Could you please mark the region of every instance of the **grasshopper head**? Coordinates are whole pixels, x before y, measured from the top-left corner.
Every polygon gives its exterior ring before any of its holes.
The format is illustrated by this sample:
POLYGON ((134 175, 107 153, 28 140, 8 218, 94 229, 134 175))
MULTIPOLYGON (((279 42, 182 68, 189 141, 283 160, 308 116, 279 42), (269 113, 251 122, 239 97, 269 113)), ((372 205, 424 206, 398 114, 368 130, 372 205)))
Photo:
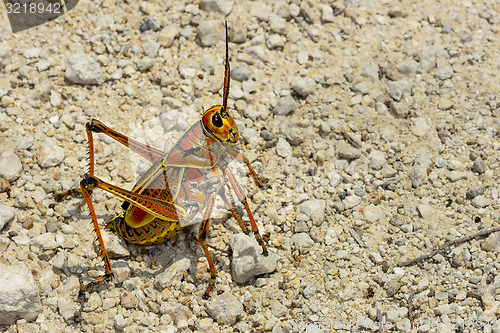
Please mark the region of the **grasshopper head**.
POLYGON ((224 142, 237 143, 239 136, 237 126, 233 118, 229 112, 226 108, 220 105, 216 105, 206 110, 202 118, 202 124, 207 133, 214 139, 220 142, 224 142))

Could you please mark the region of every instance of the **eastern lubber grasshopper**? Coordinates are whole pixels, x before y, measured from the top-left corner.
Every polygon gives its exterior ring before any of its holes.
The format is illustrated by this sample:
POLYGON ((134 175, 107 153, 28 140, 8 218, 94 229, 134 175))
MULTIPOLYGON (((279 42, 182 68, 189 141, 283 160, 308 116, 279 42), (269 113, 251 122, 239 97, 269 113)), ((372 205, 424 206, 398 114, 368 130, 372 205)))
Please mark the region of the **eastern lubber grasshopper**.
POLYGON ((217 195, 221 197, 227 207, 232 213, 244 232, 249 232, 242 219, 226 197, 224 187, 226 177, 248 214, 252 230, 257 241, 262 247, 264 256, 268 255, 266 246, 259 233, 257 225, 250 210, 245 194, 228 165, 233 159, 245 164, 258 187, 264 187, 247 159, 240 153, 236 145, 239 137, 237 126, 227 107, 230 82, 230 68, 228 56, 228 34, 226 21, 226 52, 223 94, 223 104, 213 106, 204 112, 202 118, 191 125, 168 153, 138 142, 112 129, 95 119, 85 125, 89 144, 90 166, 89 171, 80 183, 80 188, 68 191, 58 196, 59 198, 72 192, 82 193, 90 212, 105 267, 105 274, 81 288, 81 292, 94 285, 111 277, 113 273, 101 234, 90 195, 93 190, 99 188, 111 193, 125 200, 122 206, 124 212, 108 222, 107 227, 131 243, 143 245, 157 244, 171 238, 181 229, 188 224, 198 212, 202 212, 198 239, 208 261, 211 276, 210 281, 203 298, 207 299, 215 283, 216 271, 209 252, 206 241, 211 215, 217 195), (102 133, 112 138, 148 160, 153 164, 130 191, 105 182, 94 175, 94 158, 93 133, 102 133))

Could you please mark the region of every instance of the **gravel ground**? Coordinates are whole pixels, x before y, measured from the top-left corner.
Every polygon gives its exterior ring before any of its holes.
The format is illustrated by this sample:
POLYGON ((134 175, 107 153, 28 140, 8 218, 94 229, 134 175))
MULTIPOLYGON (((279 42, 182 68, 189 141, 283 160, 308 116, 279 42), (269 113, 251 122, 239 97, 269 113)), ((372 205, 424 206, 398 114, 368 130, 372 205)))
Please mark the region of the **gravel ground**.
MULTIPOLYGON (((0 324, 6 332, 122 332, 373 331, 455 332, 500 331, 500 232, 457 244, 420 263, 400 268, 397 263, 428 253, 447 242, 499 226, 499 168, 500 14, 497 0, 475 1, 307 1, 126 1, 122 2, 81 0, 71 12, 50 23, 13 35, 4 14, 0 26, 0 324), (266 262, 251 239, 241 234, 237 222, 219 204, 208 238, 218 273, 215 291, 207 302, 201 298, 209 279, 206 260, 196 240, 196 228, 190 228, 163 245, 145 247, 129 245, 107 232, 105 236, 116 278, 92 291, 81 303, 77 296, 80 287, 105 271, 94 246, 95 236, 84 200, 75 197, 56 204, 54 195, 77 185, 88 168, 88 145, 83 125, 93 117, 128 135, 167 151, 186 127, 208 107, 220 103, 223 74, 225 18, 229 21, 232 76, 229 104, 240 129, 242 149, 258 173, 268 180, 273 187, 262 191, 240 177, 248 187, 249 202, 272 254, 266 262)), ((96 135, 96 173, 105 180, 129 189, 148 164, 111 140, 96 135)), ((92 195, 101 224, 120 211, 121 201, 97 189, 92 195)))

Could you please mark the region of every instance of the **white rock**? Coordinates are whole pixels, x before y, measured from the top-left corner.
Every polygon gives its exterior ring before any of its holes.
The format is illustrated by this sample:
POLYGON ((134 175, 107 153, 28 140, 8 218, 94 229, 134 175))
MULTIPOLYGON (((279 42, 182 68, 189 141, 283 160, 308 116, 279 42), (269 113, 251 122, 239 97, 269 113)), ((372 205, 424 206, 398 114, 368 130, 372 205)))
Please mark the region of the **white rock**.
POLYGON ((430 127, 427 122, 426 118, 422 117, 418 117, 413 119, 412 118, 413 127, 412 125, 412 130, 413 134, 420 137, 423 136, 429 131, 430 127))
POLYGON ((346 209, 350 209, 355 207, 361 203, 361 198, 355 195, 348 195, 343 201, 344 205, 346 209))
POLYGON ((314 225, 319 226, 324 220, 325 216, 326 200, 311 199, 301 203, 298 207, 298 211, 307 215, 314 225))
POLYGON ((235 323, 238 318, 242 315, 244 309, 242 304, 238 300, 235 296, 228 292, 226 292, 221 295, 215 296, 211 302, 207 304, 206 309, 210 316, 216 320, 219 324, 226 325, 231 325, 235 323))
POLYGON ((483 195, 479 195, 473 198, 471 202, 474 207, 479 208, 484 208, 490 205, 492 201, 483 195))
POLYGON ((205 11, 218 13, 224 16, 227 16, 232 10, 233 2, 224 0, 202 0, 200 4, 200 8, 205 11))
POLYGON ((297 233, 293 235, 292 236, 292 240, 293 244, 299 248, 307 248, 311 247, 314 243, 314 242, 310 236, 306 233, 302 232, 303 233, 297 233))
POLYGON ((1 203, 0 204, 0 230, 8 223, 14 219, 15 213, 15 209, 11 207, 9 207, 1 203))
POLYGON ((434 209, 431 205, 425 204, 419 204, 417 207, 417 209, 419 213, 424 219, 428 219, 432 217, 435 213, 434 209))
POLYGON ((196 70, 193 68, 183 68, 182 70, 181 68, 180 74, 183 79, 190 80, 194 78, 196 74, 196 70))
POLYGON ((245 283, 253 277, 259 275, 272 272, 276 269, 279 256, 274 253, 269 252, 267 257, 262 255, 262 248, 253 237, 252 238, 242 233, 233 235, 230 239, 230 245, 233 251, 232 270, 232 276, 234 280, 239 283, 245 283))
POLYGON ((285 116, 292 112, 296 109, 298 105, 294 98, 292 96, 288 95, 287 96, 281 97, 277 105, 273 108, 272 113, 279 115, 283 115, 285 116))
POLYGON ((284 42, 282 36, 278 34, 271 34, 266 40, 266 45, 269 50, 273 50, 277 48, 281 48, 284 46, 284 42))
POLYGON ((0 177, 1 177, 10 182, 15 180, 20 177, 20 174, 22 170, 22 164, 20 160, 12 149, 6 149, 0 156, 0 177))
POLYGON ((372 150, 369 155, 369 165, 372 169, 377 170, 379 170, 383 168, 383 167, 386 163, 385 155, 383 152, 376 150, 372 150))
POLYGON ((282 35, 286 32, 286 20, 282 17, 276 14, 270 14, 268 19, 271 30, 276 33, 282 35))
POLYGON ((219 21, 211 20, 204 20, 198 25, 197 38, 201 45, 205 47, 213 45, 220 41, 224 40, 225 33, 223 27, 219 21))
POLYGON ((175 262, 169 267, 161 273, 155 277, 155 282, 156 286, 160 289, 164 289, 172 285, 173 281, 178 280, 182 278, 184 272, 185 272, 189 269, 191 265, 191 261, 187 258, 182 259, 175 262))
POLYGON ((60 297, 57 303, 60 315, 62 316, 64 320, 68 322, 74 318, 77 308, 76 304, 70 298, 66 297, 60 297))
POLYGON ((251 74, 249 69, 245 66, 237 66, 231 70, 231 79, 233 79, 236 81, 242 82, 247 80, 249 79, 251 74))
POLYGON ((316 82, 311 78, 296 77, 293 81, 291 85, 293 90, 298 94, 303 97, 306 97, 314 92, 316 88, 316 82))
POLYGON ((453 69, 449 66, 441 66, 436 70, 434 75, 437 79, 441 80, 445 80, 453 77, 454 73, 453 69))
POLYGON ((291 157, 293 153, 293 150, 291 146, 286 139, 282 138, 279 138, 277 143, 276 146, 276 151, 277 155, 284 158, 291 157))
POLYGON ((378 206, 376 206, 372 204, 371 204, 364 208, 363 212, 363 216, 366 221, 370 223, 373 223, 379 220, 384 217, 384 211, 378 206))
POLYGON ((45 250, 57 249, 55 248, 59 247, 59 245, 56 241, 56 239, 53 233, 48 232, 38 235, 31 239, 31 244, 44 249, 45 250))
POLYGON ((37 157, 38 163, 41 167, 46 168, 55 166, 61 163, 64 159, 64 150, 58 146, 55 138, 49 137, 44 140, 37 152, 37 157))
POLYGON ((78 54, 78 55, 67 56, 67 65, 65 74, 65 78, 69 81, 76 84, 91 85, 100 85, 105 81, 105 77, 101 68, 99 64, 88 54, 78 54))
POLYGON ((499 252, 500 254, 500 233, 497 232, 492 234, 486 238, 486 239, 481 242, 481 248, 486 251, 492 251, 499 252))
POLYGON ((326 23, 330 23, 334 22, 335 18, 334 14, 333 13, 333 9, 331 6, 327 5, 321 5, 321 21, 323 24, 326 23))
POLYGON ((61 96, 59 93, 52 91, 51 90, 50 98, 50 102, 53 107, 58 107, 60 104, 61 106, 62 100, 61 96))
POLYGON ((26 264, 21 263, 13 265, 7 265, 0 263, 0 312, 1 324, 6 325, 12 325, 19 319, 24 319, 28 321, 34 321, 42 310, 37 286, 34 277, 26 264))

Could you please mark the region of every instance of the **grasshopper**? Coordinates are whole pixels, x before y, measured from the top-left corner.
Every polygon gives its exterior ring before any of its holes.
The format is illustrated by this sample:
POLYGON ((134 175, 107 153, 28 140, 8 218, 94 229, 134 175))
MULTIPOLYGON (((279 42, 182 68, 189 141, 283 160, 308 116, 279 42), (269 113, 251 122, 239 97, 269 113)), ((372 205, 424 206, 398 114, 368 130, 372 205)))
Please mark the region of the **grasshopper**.
POLYGON ((113 273, 100 230, 90 193, 95 189, 102 189, 123 199, 123 213, 110 220, 105 226, 132 244, 146 245, 159 244, 171 238, 180 230, 190 223, 198 212, 202 213, 198 239, 209 264, 210 280, 203 297, 207 300, 215 284, 216 272, 206 241, 212 212, 217 196, 220 196, 239 224, 244 233, 249 230, 226 196, 224 187, 226 178, 248 214, 252 230, 257 241, 262 248, 264 257, 269 254, 260 234, 243 190, 228 165, 231 161, 236 160, 246 165, 254 181, 260 189, 265 185, 260 181, 247 158, 240 153, 236 145, 239 139, 238 128, 227 107, 230 84, 230 66, 228 56, 228 30, 226 21, 225 25, 226 41, 225 69, 223 89, 223 104, 213 106, 204 112, 202 117, 188 128, 174 146, 167 153, 132 139, 112 129, 95 119, 86 124, 86 133, 88 138, 90 167, 88 172, 80 183, 80 188, 62 193, 58 198, 73 192, 81 193, 87 203, 93 223, 105 267, 105 274, 81 288, 80 293, 95 285, 112 277, 113 273), (94 175, 94 152, 93 133, 102 133, 117 141, 154 164, 140 178, 132 190, 127 190, 103 181, 94 175))

